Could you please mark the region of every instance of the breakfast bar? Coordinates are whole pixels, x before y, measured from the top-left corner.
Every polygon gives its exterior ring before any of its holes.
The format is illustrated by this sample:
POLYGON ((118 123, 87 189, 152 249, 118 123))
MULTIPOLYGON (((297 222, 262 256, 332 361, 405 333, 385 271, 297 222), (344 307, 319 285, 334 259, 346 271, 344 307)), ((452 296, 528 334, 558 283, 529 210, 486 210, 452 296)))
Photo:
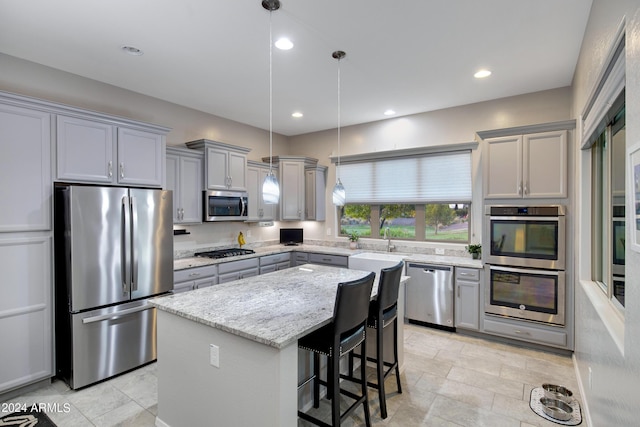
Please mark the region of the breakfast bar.
MULTIPOLYGON (((189 292, 156 299, 153 303, 157 308, 158 394, 158 410, 156 425, 170 427, 193 425, 255 425, 281 427, 297 425, 298 391, 298 339, 331 322, 338 283, 361 279, 370 272, 342 268, 305 264, 305 265, 189 292)), ((371 295, 377 295, 377 278, 371 295)))

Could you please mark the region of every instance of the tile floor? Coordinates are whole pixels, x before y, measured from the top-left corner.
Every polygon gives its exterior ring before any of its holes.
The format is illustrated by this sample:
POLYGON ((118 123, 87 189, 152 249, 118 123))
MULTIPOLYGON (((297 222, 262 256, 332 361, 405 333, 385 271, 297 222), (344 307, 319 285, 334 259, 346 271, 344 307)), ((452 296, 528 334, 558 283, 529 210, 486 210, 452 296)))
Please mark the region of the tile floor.
MULTIPOLYGON (((573 391, 579 400, 578 388, 571 358, 499 343, 414 325, 405 325, 405 368, 402 375, 403 393, 397 395, 394 376, 388 378, 388 419, 380 419, 377 393, 370 389, 370 401, 373 426, 428 426, 555 427, 559 426, 536 415, 529 407, 530 390, 546 382, 564 385, 573 391)), ((57 403, 62 410, 48 413, 58 427, 121 426, 141 427, 154 426, 157 409, 157 381, 155 363, 100 384, 75 392, 60 381, 8 401, 30 404, 37 403, 57 403)), ((360 408, 343 425, 352 427, 364 425, 362 412, 360 408)), ((324 399, 318 411, 327 413, 328 402, 324 399)), ((310 426, 307 422, 299 421, 299 426, 310 426)))

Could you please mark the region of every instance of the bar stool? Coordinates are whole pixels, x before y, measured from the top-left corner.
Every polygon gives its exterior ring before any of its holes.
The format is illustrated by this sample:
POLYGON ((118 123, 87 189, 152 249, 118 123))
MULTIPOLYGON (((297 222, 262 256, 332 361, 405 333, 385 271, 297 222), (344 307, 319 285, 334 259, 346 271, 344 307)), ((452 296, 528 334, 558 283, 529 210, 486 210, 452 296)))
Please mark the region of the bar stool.
MULTIPOLYGON (((402 393, 401 382, 398 364, 397 313, 397 304, 399 288, 404 262, 402 261, 396 265, 385 269, 381 269, 377 297, 370 304, 367 326, 376 330, 376 358, 367 357, 367 361, 376 362, 377 383, 367 382, 368 386, 378 390, 381 416, 383 419, 387 418, 386 398, 384 381, 387 377, 395 371, 398 393, 402 393), (393 354, 394 360, 390 362, 384 361, 383 333, 385 328, 392 325, 393 333, 393 354)), ((351 353, 349 357, 349 373, 353 372, 353 357, 361 358, 367 354, 363 351, 359 354, 351 353)))
POLYGON ((299 339, 299 347, 313 352, 314 358, 314 372, 312 377, 314 394, 314 407, 319 408, 319 388, 321 384, 327 387, 327 396, 331 401, 331 425, 299 410, 298 417, 320 426, 331 427, 336 427, 361 404, 364 406, 365 422, 367 427, 370 427, 370 413, 369 409, 366 379, 366 366, 362 365, 360 379, 340 375, 340 356, 350 353, 360 345, 362 352, 366 352, 366 326, 368 315, 368 310, 375 273, 371 273, 364 278, 349 282, 339 283, 337 291, 332 322, 325 326, 299 339), (359 383, 361 387, 361 396, 340 388, 340 377, 348 380, 359 383), (344 412, 340 415, 340 393, 356 401, 344 412), (327 381, 320 380, 320 354, 327 356, 327 381))

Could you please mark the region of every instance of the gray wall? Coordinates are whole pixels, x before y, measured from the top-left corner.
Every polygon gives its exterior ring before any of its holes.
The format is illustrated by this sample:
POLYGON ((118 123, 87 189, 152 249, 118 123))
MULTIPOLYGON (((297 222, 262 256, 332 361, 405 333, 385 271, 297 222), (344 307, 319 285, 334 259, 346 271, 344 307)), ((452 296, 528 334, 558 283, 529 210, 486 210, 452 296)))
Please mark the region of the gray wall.
MULTIPOLYGON (((640 399, 637 389, 640 378, 640 255, 626 247, 626 311, 623 319, 616 315, 615 311, 594 283, 590 282, 590 217, 589 152, 581 152, 576 143, 577 181, 583 183, 578 190, 579 210, 581 216, 575 239, 578 263, 576 278, 583 280, 575 284, 576 294, 576 346, 575 355, 585 398, 593 426, 626 426, 639 425, 640 399)), ((626 107, 627 145, 637 145, 640 138, 640 13, 638 0, 593 0, 592 10, 573 82, 573 117, 579 117, 600 73, 620 23, 626 19, 626 107)), ((627 188, 627 201, 631 197, 632 190, 627 188)), ((627 242, 631 237, 627 228, 627 242)))

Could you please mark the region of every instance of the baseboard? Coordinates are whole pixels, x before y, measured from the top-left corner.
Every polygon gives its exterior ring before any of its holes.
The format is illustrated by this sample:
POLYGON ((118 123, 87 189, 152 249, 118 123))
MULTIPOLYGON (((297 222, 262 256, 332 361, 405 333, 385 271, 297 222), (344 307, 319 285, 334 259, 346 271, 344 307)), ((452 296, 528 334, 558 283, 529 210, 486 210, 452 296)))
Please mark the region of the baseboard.
POLYGON ((573 362, 574 372, 578 385, 580 395, 582 398, 581 404, 582 414, 583 419, 586 423, 586 427, 590 427, 593 425, 591 421, 588 403, 583 382, 580 373, 578 366, 578 362, 574 352, 572 358, 573 362))

